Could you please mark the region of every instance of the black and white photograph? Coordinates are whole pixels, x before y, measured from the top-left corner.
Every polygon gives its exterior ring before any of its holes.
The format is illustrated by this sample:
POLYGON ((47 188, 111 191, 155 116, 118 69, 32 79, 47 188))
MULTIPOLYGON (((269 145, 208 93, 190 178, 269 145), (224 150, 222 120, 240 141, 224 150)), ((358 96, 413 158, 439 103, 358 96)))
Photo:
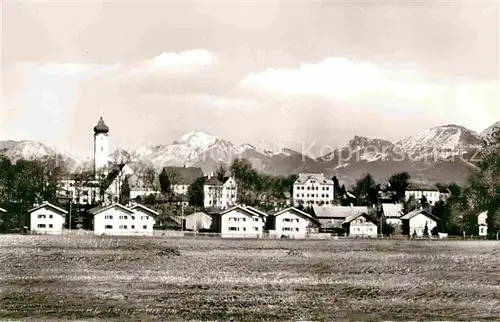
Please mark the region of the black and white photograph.
POLYGON ((1 1, 0 52, 0 321, 499 321, 500 317, 500 1, 392 0, 215 1, 63 0, 1 1))

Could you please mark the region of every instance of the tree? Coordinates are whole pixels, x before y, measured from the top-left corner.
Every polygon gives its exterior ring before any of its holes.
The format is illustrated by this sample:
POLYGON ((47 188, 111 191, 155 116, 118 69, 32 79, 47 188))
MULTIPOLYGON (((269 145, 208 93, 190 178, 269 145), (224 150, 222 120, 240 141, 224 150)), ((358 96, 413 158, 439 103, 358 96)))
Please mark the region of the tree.
POLYGON ((14 164, 4 158, 0 159, 0 196, 2 205, 8 210, 8 214, 0 218, 0 231, 8 231, 28 226, 29 222, 27 211, 35 205, 45 201, 57 204, 57 186, 62 170, 63 165, 53 159, 46 159, 29 161, 23 160, 19 160, 14 164))
POLYGON ((436 202, 431 211, 433 215, 439 218, 439 232, 450 233, 455 232, 453 219, 451 205, 447 202, 441 200, 436 202))
POLYGON ((394 192, 395 194, 395 201, 400 202, 404 201, 406 189, 408 188, 410 178, 411 178, 408 172, 400 172, 392 175, 389 179, 389 190, 394 192))
POLYGON ((485 141, 484 150, 481 155, 482 159, 477 164, 477 168, 472 170, 468 180, 468 184, 464 191, 466 208, 471 213, 478 213, 487 210, 488 212, 487 222, 488 226, 488 232, 494 232, 498 241, 500 233, 500 128, 496 127, 485 141))
POLYGON ((402 205, 403 211, 404 213, 408 213, 418 208, 418 203, 414 196, 412 194, 408 199, 403 202, 403 207, 402 205))
POLYGON ((376 184, 376 183, 371 174, 367 174, 361 178, 357 181, 353 191, 356 197, 358 205, 373 205, 378 204, 378 192, 380 189, 380 185, 376 184))
POLYGON ((157 188, 155 183, 156 173, 153 167, 147 167, 143 172, 141 176, 146 189, 152 190, 156 190, 157 188))
POLYGON ((221 182, 223 182, 225 177, 226 177, 226 169, 225 167, 221 162, 215 171, 215 177, 221 182))
POLYGON ((172 191, 171 183, 170 180, 169 175, 165 167, 159 175, 160 187, 161 192, 164 194, 170 194, 172 191))
POLYGON ((189 204, 194 207, 197 207, 202 208, 204 205, 204 191, 205 177, 200 177, 195 180, 188 188, 188 192, 189 204))
POLYGON ((344 193, 342 193, 339 181, 337 177, 335 175, 332 179, 334 186, 334 199, 339 200, 341 200, 342 199, 345 192, 344 190, 344 193))
POLYGON ((128 182, 128 178, 124 178, 120 191, 120 203, 123 205, 125 205, 129 202, 130 198, 130 187, 128 182))
POLYGON ((392 235, 394 234, 396 230, 396 226, 392 224, 386 223, 385 222, 382 226, 382 234, 387 235, 392 235))
POLYGON ((427 198, 424 194, 420 199, 419 202, 420 200, 420 206, 424 209, 430 208, 429 207, 429 203, 427 198))

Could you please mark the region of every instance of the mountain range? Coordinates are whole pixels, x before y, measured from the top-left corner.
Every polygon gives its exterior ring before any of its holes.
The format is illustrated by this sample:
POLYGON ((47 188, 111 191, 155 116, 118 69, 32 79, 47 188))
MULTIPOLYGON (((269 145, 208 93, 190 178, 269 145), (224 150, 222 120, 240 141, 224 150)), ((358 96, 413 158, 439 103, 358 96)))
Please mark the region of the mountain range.
MULTIPOLYGON (((340 181, 349 186, 365 173, 371 173, 377 181, 387 180, 393 172, 408 171, 414 180, 428 183, 447 182, 453 181, 460 184, 465 181, 486 136, 490 134, 495 127, 500 127, 500 121, 479 133, 458 125, 445 125, 431 128, 395 142, 379 139, 374 139, 355 135, 352 140, 342 147, 319 157, 306 156, 294 150, 284 149, 277 151, 259 150, 250 144, 236 145, 221 138, 197 131, 187 133, 171 144, 145 146, 136 150, 118 149, 111 153, 110 163, 130 163, 136 171, 148 167, 154 167, 158 173, 165 166, 199 166, 207 174, 221 163, 228 165, 236 157, 247 158, 258 171, 275 175, 287 175, 308 172, 320 172, 330 177, 336 175, 340 181)), ((80 171, 92 168, 92 158, 78 159, 59 149, 36 141, 0 141, 0 153, 12 160, 56 157, 64 162, 71 171, 80 171)))

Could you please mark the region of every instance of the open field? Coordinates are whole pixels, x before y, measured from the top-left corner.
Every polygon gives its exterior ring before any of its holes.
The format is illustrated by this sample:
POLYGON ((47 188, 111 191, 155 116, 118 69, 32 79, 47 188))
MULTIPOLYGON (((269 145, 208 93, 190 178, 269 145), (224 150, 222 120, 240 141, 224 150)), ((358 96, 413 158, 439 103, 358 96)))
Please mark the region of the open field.
POLYGON ((491 320, 500 318, 500 242, 487 241, 331 240, 327 241, 182 239, 148 238, 127 239, 68 236, 10 236, 0 236, 0 319, 29 317, 34 320, 80 319, 93 320, 275 320, 444 320, 491 320))

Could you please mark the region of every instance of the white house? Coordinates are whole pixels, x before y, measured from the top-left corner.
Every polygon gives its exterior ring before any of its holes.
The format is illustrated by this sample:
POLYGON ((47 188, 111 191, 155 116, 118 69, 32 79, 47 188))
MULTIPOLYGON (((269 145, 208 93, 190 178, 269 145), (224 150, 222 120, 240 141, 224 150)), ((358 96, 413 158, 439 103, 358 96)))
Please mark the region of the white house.
POLYGON ((134 211, 135 215, 132 216, 132 220, 135 222, 132 225, 131 230, 133 230, 132 234, 135 235, 149 236, 153 236, 153 230, 156 219, 159 214, 158 212, 154 210, 139 204, 134 204, 129 208, 134 211))
POLYGON ((425 196, 430 205, 433 205, 440 200, 441 200, 441 196, 440 191, 436 186, 420 184, 410 184, 405 191, 405 199, 407 200, 413 196, 416 200, 420 200, 421 198, 425 196))
POLYGON ((380 211, 383 218, 386 224, 392 225, 400 229, 402 224, 402 222, 401 218, 403 215, 403 209, 402 204, 387 203, 383 203, 382 202, 380 211))
POLYGON ((432 214, 428 211, 421 209, 416 209, 401 217, 403 224, 403 233, 410 236, 416 235, 418 237, 424 236, 425 227, 427 226, 427 230, 429 235, 430 235, 432 231, 437 225, 439 219, 432 214))
POLYGON ((308 233, 318 232, 321 223, 311 215, 296 208, 290 207, 269 216, 268 225, 267 225, 271 234, 272 230, 278 237, 285 236, 292 238, 305 238, 308 233))
POLYGON ((477 215, 478 231, 478 235, 481 236, 487 236, 488 227, 487 222, 488 211, 483 211, 477 215))
POLYGON ((313 206, 313 210, 316 217, 321 224, 320 232, 329 233, 346 233, 346 228, 344 224, 347 218, 357 214, 364 213, 368 213, 368 207, 363 207, 341 206, 325 205, 323 206, 313 206))
POLYGON ((30 215, 30 230, 32 233, 51 234, 62 234, 63 226, 65 222, 66 216, 69 213, 65 210, 49 203, 46 202, 33 208, 28 211, 30 215))
POLYGON ((377 237, 378 232, 377 221, 373 218, 367 214, 363 212, 364 213, 356 213, 346 218, 342 224, 344 226, 350 237, 377 237))
POLYGON ((325 178, 323 174, 319 173, 315 173, 303 174, 301 173, 293 185, 293 198, 295 207, 301 204, 305 206, 320 205, 329 205, 333 203, 334 197, 334 184, 332 180, 325 178))
POLYGON ((226 177, 221 181, 213 176, 209 175, 206 180, 204 184, 204 207, 209 208, 213 207, 214 208, 226 209, 236 204, 237 196, 237 185, 235 180, 231 177, 226 177))
POLYGON ((72 203, 84 205, 89 204, 94 204, 100 201, 100 182, 97 180, 95 180, 93 175, 89 176, 83 173, 81 174, 70 174, 66 175, 58 181, 58 194, 60 198, 71 200, 72 203))
POLYGON ((133 210, 117 203, 105 206, 100 206, 93 208, 89 211, 93 216, 94 235, 134 235, 136 230, 135 218, 136 214, 133 210))
POLYGON ((185 224, 185 229, 187 230, 198 231, 204 229, 210 229, 212 224, 212 217, 209 215, 205 213, 201 212, 196 212, 189 215, 185 216, 184 220, 185 224))
POLYGON ((214 216, 213 220, 216 220, 215 227, 218 233, 220 233, 221 237, 230 238, 259 238, 262 236, 266 222, 267 216, 265 213, 259 211, 257 212, 254 208, 238 205, 225 210, 214 216))

